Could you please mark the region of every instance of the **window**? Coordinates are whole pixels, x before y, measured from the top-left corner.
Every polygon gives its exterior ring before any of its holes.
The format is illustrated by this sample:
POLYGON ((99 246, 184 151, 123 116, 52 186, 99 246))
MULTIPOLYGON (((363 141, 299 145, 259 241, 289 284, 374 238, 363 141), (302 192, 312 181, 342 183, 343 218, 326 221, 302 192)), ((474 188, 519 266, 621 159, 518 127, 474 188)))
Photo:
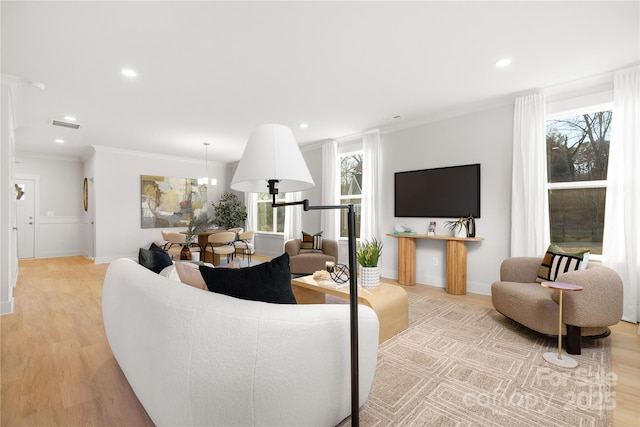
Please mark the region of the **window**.
MULTIPOLYGON (((274 232, 283 233, 284 229, 285 207, 272 208, 272 196, 267 193, 259 193, 257 199, 257 231, 264 232, 274 232)), ((276 200, 279 202, 285 202, 285 194, 281 193, 276 196, 276 200)))
MULTIPOLYGON (((353 204, 355 215, 355 227, 356 237, 359 238, 360 234, 361 206, 362 192, 361 188, 362 182, 362 160, 363 156, 361 152, 345 154, 340 157, 340 204, 353 204)), ((348 210, 340 210, 340 237, 348 238, 348 210)))
POLYGON ((590 249, 592 254, 602 254, 602 245, 607 173, 611 126, 612 110, 591 112, 549 119, 546 122, 546 133, 549 213, 551 241, 567 251, 578 248, 590 249))

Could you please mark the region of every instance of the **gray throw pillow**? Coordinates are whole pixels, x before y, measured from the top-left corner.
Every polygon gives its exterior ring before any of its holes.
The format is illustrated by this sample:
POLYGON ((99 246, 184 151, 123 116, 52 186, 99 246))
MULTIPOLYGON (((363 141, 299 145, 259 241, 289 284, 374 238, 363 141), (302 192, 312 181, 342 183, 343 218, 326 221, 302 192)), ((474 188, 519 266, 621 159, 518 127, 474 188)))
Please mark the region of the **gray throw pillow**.
POLYGON ((139 264, 153 271, 158 274, 165 268, 173 264, 170 256, 158 246, 153 243, 149 249, 139 248, 139 264))

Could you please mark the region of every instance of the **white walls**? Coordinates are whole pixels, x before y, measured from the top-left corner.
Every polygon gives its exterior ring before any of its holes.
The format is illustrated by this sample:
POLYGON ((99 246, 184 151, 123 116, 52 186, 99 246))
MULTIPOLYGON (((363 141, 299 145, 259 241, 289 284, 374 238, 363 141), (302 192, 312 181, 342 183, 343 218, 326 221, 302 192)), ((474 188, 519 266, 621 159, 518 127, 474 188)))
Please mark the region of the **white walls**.
MULTIPOLYGON (((150 243, 161 238, 160 229, 141 229, 140 175, 153 175, 196 178, 202 175, 204 168, 204 160, 184 159, 139 152, 94 147, 96 151, 92 161, 95 195, 95 236, 96 253, 95 258, 97 263, 110 262, 121 257, 137 258, 139 247, 148 247, 150 243)), ((211 202, 217 202, 223 191, 229 187, 230 173, 228 166, 209 162, 209 177, 217 179, 217 186, 209 186, 208 199, 208 214, 213 217, 211 202)))
MULTIPOLYGON (((475 293, 490 294, 490 284, 498 278, 500 262, 509 255, 512 134, 513 106, 509 105, 382 135, 382 169, 381 174, 382 228, 392 233, 395 222, 401 222, 410 225, 417 233, 426 234, 429 221, 437 220, 437 234, 447 234, 448 230, 443 227, 445 219, 433 218, 394 218, 394 172, 477 163, 481 163, 481 218, 476 220, 477 236, 486 238, 480 243, 468 243, 467 290, 475 293)), ((445 256, 445 242, 422 239, 417 242, 416 274, 418 283, 441 286, 446 284, 445 256), (438 258, 438 266, 434 265, 433 258, 438 258)), ((386 277, 397 278, 397 240, 385 235, 382 262, 382 274, 386 277)))
MULTIPOLYGON (((430 218, 410 218, 394 219, 393 214, 393 173, 400 171, 475 163, 481 163, 482 216, 477 221, 477 235, 486 239, 481 243, 468 243, 468 291, 489 294, 490 284, 498 278, 500 262, 509 255, 512 123, 513 106, 508 105, 394 132, 382 133, 381 199, 382 203, 380 222, 384 230, 391 232, 396 221, 406 223, 421 233, 425 233, 430 218)), ((94 155, 84 163, 21 157, 18 173, 40 174, 42 183, 40 214, 44 232, 47 228, 62 228, 65 219, 73 218, 74 233, 67 233, 76 253, 89 254, 91 208, 95 209, 96 262, 108 262, 120 257, 137 257, 138 248, 160 238, 160 229, 142 229, 140 225, 140 174, 197 177, 203 168, 203 162, 190 159, 178 159, 157 155, 96 147, 94 155), (93 192, 88 213, 82 211, 82 181, 84 177, 93 178, 93 192), (53 219, 47 216, 48 211, 54 211, 53 219)), ((417 252, 417 283, 444 286, 446 281, 445 264, 445 243, 440 241, 419 240, 417 252), (433 258, 438 258, 438 265, 433 265, 433 258)), ((303 192, 302 198, 308 198, 313 206, 321 203, 322 166, 320 146, 303 149, 303 155, 316 184, 314 189, 303 192)), ((218 179, 218 185, 209 189, 209 203, 218 200, 220 194, 227 189, 233 173, 233 166, 209 163, 209 175, 218 179)), ((397 242, 393 237, 381 236, 385 245, 382 261, 382 272, 385 277, 397 278, 397 242)), ((257 235, 255 244, 259 252, 268 255, 282 254, 282 237, 278 235, 257 235)), ((302 213, 302 226, 305 231, 313 232, 321 230, 319 210, 302 213)), ((42 252, 66 255, 64 244, 59 242, 57 248, 48 248, 42 252)), ((439 234, 444 234, 443 219, 437 219, 439 234)))
POLYGON ((13 290, 17 276, 17 249, 15 240, 16 236, 14 215, 15 209, 15 195, 13 178, 14 152, 14 130, 17 123, 16 116, 17 92, 18 84, 9 82, 3 75, 1 84, 0 109, 1 116, 0 153, 0 285, 0 314, 8 314, 13 312, 13 290))
MULTIPOLYGON (((140 223, 140 175, 147 174, 153 175, 195 177, 200 176, 204 170, 204 160, 188 159, 178 159, 165 156, 121 150, 108 150, 97 147, 95 153, 84 162, 76 160, 22 154, 17 157, 16 174, 36 175, 40 177, 39 211, 36 220, 36 258, 82 255, 96 258, 96 262, 107 262, 120 257, 137 257, 138 248, 161 238, 159 229, 142 229, 140 223), (89 190, 89 204, 87 213, 83 208, 83 180, 88 177, 89 190)), ((209 175, 218 179, 218 185, 209 188, 208 201, 216 201, 229 182, 229 167, 209 163, 209 175)), ((210 204, 208 211, 212 215, 210 204)))
MULTIPOLYGON (((498 279, 500 263, 509 255, 513 104, 494 108, 411 128, 382 134, 382 161, 379 199, 382 203, 380 223, 385 233, 391 233, 396 222, 406 223, 419 233, 426 234, 429 221, 437 220, 437 234, 449 234, 444 225, 445 218, 394 218, 394 172, 477 163, 481 163, 481 218, 476 220, 477 236, 484 237, 485 241, 468 243, 467 291, 477 293, 490 294, 490 284, 498 279)), ((446 264, 445 241, 423 240, 417 242, 416 274, 418 283, 445 287, 446 282, 446 264), (438 265, 434 265, 433 258, 438 259, 438 265)), ((381 235, 384 245, 381 268, 383 276, 397 279, 397 239, 381 235)), ((302 194, 313 202, 320 195, 321 177, 321 149, 304 152, 305 158, 316 184, 313 194, 302 194)), ((303 229, 310 231, 320 230, 320 219, 303 213, 303 229)), ((341 244, 340 262, 347 263, 346 244, 341 244)))
POLYGON ((84 229, 82 224, 83 216, 82 191, 83 185, 83 163, 77 160, 44 156, 20 154, 16 156, 17 163, 15 167, 15 175, 33 175, 39 177, 39 191, 38 200, 39 210, 36 214, 35 223, 36 234, 35 253, 35 258, 44 258, 79 255, 83 255, 84 229))

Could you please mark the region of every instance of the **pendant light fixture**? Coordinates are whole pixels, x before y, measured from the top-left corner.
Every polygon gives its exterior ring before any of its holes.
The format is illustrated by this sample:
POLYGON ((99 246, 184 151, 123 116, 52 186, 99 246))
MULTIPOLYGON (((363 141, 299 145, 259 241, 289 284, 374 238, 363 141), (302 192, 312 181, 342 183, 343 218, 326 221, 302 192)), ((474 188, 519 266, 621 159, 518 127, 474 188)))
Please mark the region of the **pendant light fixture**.
POLYGON ((217 184, 217 180, 212 178, 209 182, 208 171, 208 146, 211 144, 207 142, 202 142, 205 147, 205 175, 197 180, 199 186, 200 185, 215 185, 217 184))

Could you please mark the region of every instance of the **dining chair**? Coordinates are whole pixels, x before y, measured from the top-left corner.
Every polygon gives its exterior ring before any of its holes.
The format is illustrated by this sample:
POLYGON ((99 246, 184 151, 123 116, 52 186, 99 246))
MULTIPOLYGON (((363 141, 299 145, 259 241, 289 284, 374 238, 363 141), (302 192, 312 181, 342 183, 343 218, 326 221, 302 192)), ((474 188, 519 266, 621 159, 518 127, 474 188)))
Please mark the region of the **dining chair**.
POLYGON ((180 252, 184 246, 189 246, 192 252, 199 252, 202 250, 196 241, 186 242, 186 234, 182 232, 162 232, 164 237, 166 234, 166 239, 168 243, 165 247, 165 251, 167 251, 172 258, 172 259, 180 257, 180 252))
POLYGON ((171 231, 165 230, 161 230, 162 240, 162 247, 165 251, 168 250, 171 244, 169 241, 168 236, 170 232, 171 231))
POLYGON ((236 235, 236 240, 238 240, 241 233, 243 233, 244 229, 241 227, 237 227, 235 228, 231 228, 226 231, 234 232, 236 235))
POLYGON ((245 253, 248 257, 248 264, 251 265, 251 256, 254 252, 254 245, 252 242, 254 235, 254 230, 249 231, 241 232, 238 236, 234 243, 236 251, 242 251, 244 261, 245 253))
POLYGON ((234 241, 236 240, 236 233, 229 231, 225 231, 209 235, 205 247, 205 252, 212 252, 214 260, 214 265, 217 265, 215 261, 216 255, 219 260, 219 255, 226 255, 228 263, 235 253, 234 241))

